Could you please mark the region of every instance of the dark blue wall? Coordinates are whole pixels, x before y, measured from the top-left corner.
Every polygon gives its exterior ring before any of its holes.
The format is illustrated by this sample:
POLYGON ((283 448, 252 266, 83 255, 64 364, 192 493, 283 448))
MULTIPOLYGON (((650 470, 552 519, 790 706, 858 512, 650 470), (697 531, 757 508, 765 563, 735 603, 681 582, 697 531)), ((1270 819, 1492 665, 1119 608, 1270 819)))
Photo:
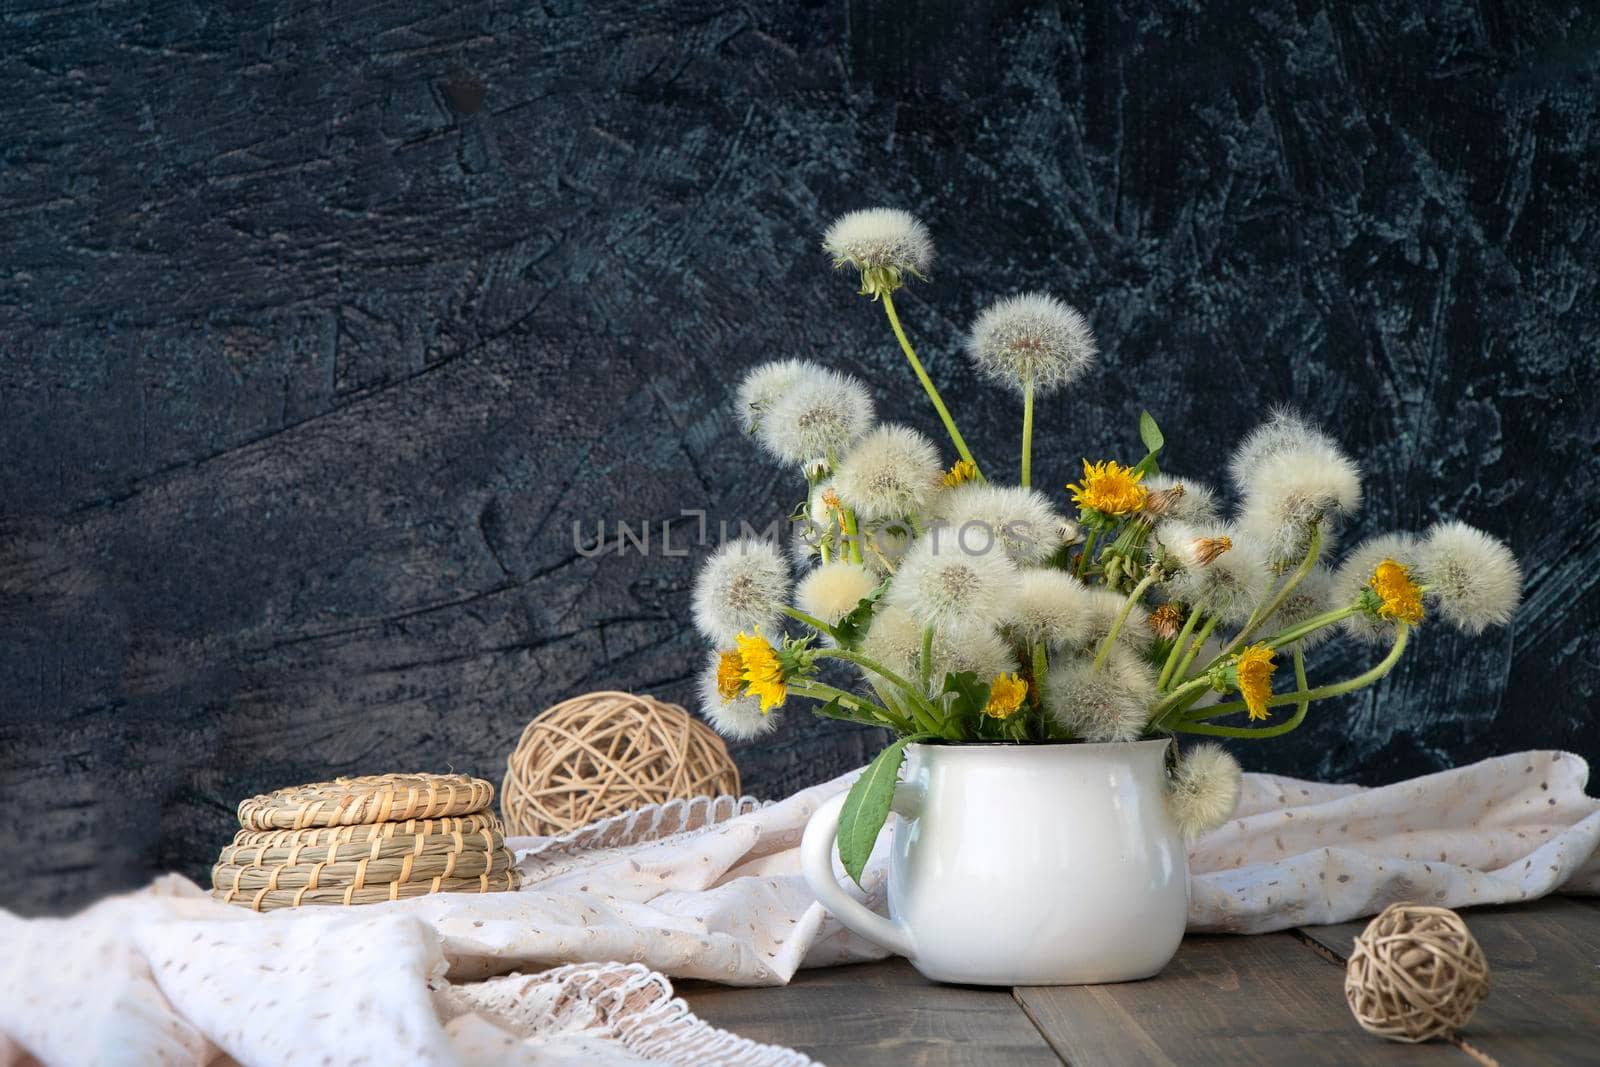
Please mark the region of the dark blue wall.
MULTIPOLYGON (((1596 753, 1600 421, 1594 413, 1600 248, 1600 20, 1582 3, 1088 5, 600 3, 161 3, 0 8, 0 796, 14 861, 0 865, 0 904, 32 911, 66 907, 171 866, 201 877, 245 794, 335 773, 454 768, 495 777, 524 720, 557 698, 609 686, 688 700, 702 647, 684 623, 693 559, 576 553, 573 522, 663 520, 695 506, 732 521, 785 515, 796 487, 742 440, 724 413, 733 383, 759 359, 807 354, 869 378, 887 412, 937 431, 880 317, 819 254, 820 228, 838 211, 886 202, 924 215, 942 251, 935 279, 906 296, 902 311, 981 455, 997 466, 1013 454, 1019 403, 975 381, 954 351, 964 324, 994 295, 1044 286, 1084 308, 1106 349, 1103 370, 1080 392, 1045 404, 1035 469, 1065 483, 1081 456, 1135 456, 1138 408, 1160 416, 1180 471, 1209 471, 1268 404, 1293 401, 1337 431, 1370 473, 1361 533, 1456 515, 1508 539, 1528 565, 1527 603, 1515 626, 1473 642, 1438 627, 1386 684, 1317 713, 1296 736, 1243 754, 1248 767, 1376 782, 1534 745, 1596 753)), ((738 751, 751 791, 775 795, 860 763, 875 740, 798 714, 778 736, 738 751)))

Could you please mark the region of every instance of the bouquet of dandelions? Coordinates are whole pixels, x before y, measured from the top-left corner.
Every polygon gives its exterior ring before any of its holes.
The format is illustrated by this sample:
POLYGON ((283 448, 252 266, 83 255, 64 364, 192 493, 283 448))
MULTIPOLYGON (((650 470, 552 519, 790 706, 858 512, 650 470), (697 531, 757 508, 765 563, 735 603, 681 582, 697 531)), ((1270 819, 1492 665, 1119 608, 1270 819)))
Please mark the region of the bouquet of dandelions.
MULTIPOLYGON (((837 266, 858 269, 862 294, 880 303, 903 352, 960 457, 947 470, 933 441, 905 425, 876 424, 873 399, 860 381, 800 359, 765 364, 748 373, 738 391, 738 417, 772 457, 802 472, 808 492, 794 513, 793 551, 805 576, 794 586, 784 552, 770 540, 747 537, 724 544, 703 566, 694 595, 694 619, 715 648, 702 678, 703 712, 720 732, 739 739, 766 734, 791 698, 807 698, 822 716, 894 730, 899 736, 857 781, 841 815, 840 858, 857 881, 886 815, 906 743, 925 742, 1118 742, 1180 734, 1249 738, 1279 737, 1303 723, 1311 703, 1373 684, 1392 669, 1430 610, 1470 635, 1509 619, 1520 597, 1519 565, 1504 545, 1461 522, 1440 523, 1420 538, 1394 532, 1358 545, 1334 569, 1325 564, 1340 525, 1361 503, 1360 472, 1333 439, 1289 412, 1278 412, 1237 446, 1228 471, 1238 502, 1227 520, 1210 485, 1160 469, 1164 438, 1148 412, 1140 416, 1144 456, 1132 464, 1084 461, 1081 479, 1066 487, 1077 514, 1070 520, 1030 484, 1035 401, 1072 383, 1091 366, 1097 350, 1084 316, 1048 294, 1029 293, 998 301, 978 316, 965 343, 979 371, 1022 394, 1020 486, 997 485, 986 478, 901 326, 893 295, 910 278, 923 278, 933 256, 926 226, 905 211, 878 209, 846 214, 828 228, 823 244, 837 266), (1374 665, 1339 681, 1312 686, 1305 675, 1304 653, 1339 631, 1388 649, 1374 665), (829 660, 855 673, 858 684, 824 680, 829 660), (1293 686, 1276 685, 1285 657, 1292 666, 1293 686)), ((1170 765, 1169 802, 1177 823, 1191 836, 1221 824, 1232 814, 1241 774, 1235 759, 1214 743, 1189 745, 1170 765)))

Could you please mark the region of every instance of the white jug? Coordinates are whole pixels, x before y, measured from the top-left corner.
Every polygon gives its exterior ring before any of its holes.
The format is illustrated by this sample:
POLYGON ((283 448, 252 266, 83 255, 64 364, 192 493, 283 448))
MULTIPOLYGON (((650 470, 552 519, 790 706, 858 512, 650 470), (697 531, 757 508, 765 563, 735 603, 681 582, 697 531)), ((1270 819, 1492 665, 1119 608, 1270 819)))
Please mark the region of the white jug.
POLYGON ((1185 843, 1166 806, 1165 739, 1137 742, 1093 744, 911 744, 904 781, 897 785, 891 811, 901 819, 894 829, 888 880, 889 919, 875 914, 842 889, 835 874, 834 851, 843 794, 827 802, 808 822, 802 844, 802 866, 809 885, 826 908, 849 929, 907 958, 927 978, 946 982, 1004 986, 1119 982, 1153 976, 1173 957, 1184 933, 1189 893, 1185 843))

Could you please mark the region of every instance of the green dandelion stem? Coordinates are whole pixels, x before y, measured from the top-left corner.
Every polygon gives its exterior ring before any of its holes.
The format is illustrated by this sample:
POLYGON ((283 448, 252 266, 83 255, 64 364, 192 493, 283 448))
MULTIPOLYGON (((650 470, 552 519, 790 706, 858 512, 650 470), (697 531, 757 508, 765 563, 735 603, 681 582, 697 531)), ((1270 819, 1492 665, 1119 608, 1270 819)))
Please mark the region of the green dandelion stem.
POLYGON ((1257 606, 1243 627, 1224 651, 1228 653, 1237 652, 1254 632, 1278 610, 1292 592, 1309 574, 1319 558, 1323 538, 1321 522, 1313 524, 1305 557, 1268 602, 1257 606))
MULTIPOLYGON (((1409 627, 1401 621, 1397 626, 1394 644, 1384 659, 1367 671, 1344 681, 1309 689, 1305 685, 1302 665, 1298 661, 1299 649, 1296 649, 1298 688, 1295 692, 1271 695, 1266 701, 1267 707, 1273 707, 1325 699, 1345 694, 1372 684, 1387 675, 1398 662, 1407 646, 1409 627)), ((1204 708, 1189 715, 1175 728, 1191 732, 1193 725, 1248 709, 1242 700, 1204 708)), ((1261 731, 1277 728, 1273 727, 1243 734, 1230 734, 1218 736, 1276 736, 1261 731)))
POLYGON ((881 300, 893 330, 903 352, 934 406, 961 458, 973 464, 978 480, 985 480, 972 454, 959 431, 937 388, 932 381, 907 338, 898 316, 891 293, 886 288, 881 294, 881 300))
POLYGON ((1098 649, 1092 664, 1092 670, 1099 671, 1103 668, 1120 633, 1129 615, 1144 593, 1155 580, 1155 573, 1150 573, 1140 580, 1129 594, 1120 611, 1098 649))
POLYGON ((1164 692, 1171 679, 1188 640, 1191 637, 1202 612, 1191 607, 1182 630, 1172 645, 1158 679, 1158 691, 1164 692))
POLYGON ((1023 488, 1031 488, 1031 450, 1034 415, 1034 386, 1031 377, 1026 382, 1024 388, 1024 405, 1022 431, 1020 471, 1020 483, 1023 488))

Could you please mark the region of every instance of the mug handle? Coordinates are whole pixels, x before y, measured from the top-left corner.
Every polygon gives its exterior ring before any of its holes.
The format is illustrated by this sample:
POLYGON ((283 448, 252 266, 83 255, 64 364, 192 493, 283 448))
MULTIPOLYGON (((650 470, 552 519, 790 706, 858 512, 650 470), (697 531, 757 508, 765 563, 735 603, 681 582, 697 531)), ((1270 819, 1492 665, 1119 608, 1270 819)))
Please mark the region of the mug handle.
MULTIPOLYGON (((915 944, 909 928, 902 921, 889 919, 877 914, 846 892, 834 878, 833 859, 841 811, 848 793, 841 793, 822 805, 807 823, 801 842, 801 867, 808 886, 827 910, 846 928, 894 953, 908 958, 915 955, 915 944)), ((913 786, 903 782, 896 785, 891 811, 906 817, 915 813, 920 792, 913 786)))

